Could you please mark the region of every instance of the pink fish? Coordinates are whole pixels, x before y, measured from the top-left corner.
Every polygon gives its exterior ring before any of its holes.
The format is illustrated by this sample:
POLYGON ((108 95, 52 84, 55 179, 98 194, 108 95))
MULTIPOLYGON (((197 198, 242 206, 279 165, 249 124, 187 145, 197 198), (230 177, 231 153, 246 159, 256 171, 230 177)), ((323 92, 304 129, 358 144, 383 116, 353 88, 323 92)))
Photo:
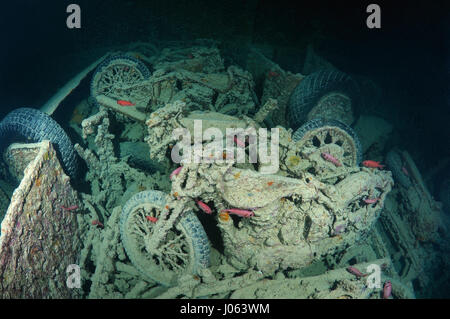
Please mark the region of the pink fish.
POLYGON ((72 211, 78 209, 78 205, 73 205, 68 207, 62 206, 61 207, 62 209, 66 211, 72 211))
POLYGON ((364 277, 368 275, 366 274, 364 274, 356 268, 351 266, 348 266, 346 270, 350 273, 356 276, 357 277, 364 277))
POLYGON ((388 300, 391 295, 392 289, 392 285, 390 281, 388 281, 384 284, 383 293, 383 298, 388 300))
POLYGON ((246 218, 254 216, 254 212, 250 210, 246 210, 234 208, 230 208, 232 209, 225 209, 220 212, 227 212, 231 214, 235 214, 242 217, 246 217, 246 218))
POLYGON ((92 220, 91 224, 100 228, 104 228, 103 222, 102 224, 99 220, 92 220))
POLYGON ((274 77, 278 77, 280 74, 272 70, 267 73, 267 78, 270 79, 274 77))
POLYGON ((337 235, 343 232, 344 231, 345 231, 346 226, 344 225, 340 225, 336 226, 334 230, 334 234, 337 235))
POLYGON ((212 214, 212 210, 208 205, 203 202, 199 200, 196 200, 196 202, 199 208, 204 212, 208 214, 212 214))
POLYGON ((343 165, 339 162, 339 160, 335 158, 335 157, 328 153, 324 152, 321 153, 322 158, 332 163, 336 166, 339 167, 343 165))
POLYGON ((181 166, 177 168, 170 174, 169 179, 171 179, 175 176, 178 175, 183 167, 184 166, 181 166))
POLYGON ((151 216, 145 216, 147 220, 153 223, 156 223, 158 220, 158 218, 151 216))
POLYGON ((409 176, 409 174, 408 170, 404 167, 402 167, 402 172, 407 176, 409 176))
POLYGON ((246 146, 245 142, 244 142, 237 138, 237 136, 234 136, 234 141, 238 147, 246 148, 244 147, 246 146))
POLYGON ((117 100, 117 104, 121 106, 135 106, 135 103, 129 102, 131 101, 121 100, 117 100))
POLYGON ((361 163, 366 167, 371 168, 378 168, 382 169, 386 166, 385 165, 381 165, 380 162, 371 160, 366 160, 361 163))
POLYGON ((362 200, 367 204, 373 204, 379 201, 382 198, 377 197, 379 198, 368 198, 362 200))

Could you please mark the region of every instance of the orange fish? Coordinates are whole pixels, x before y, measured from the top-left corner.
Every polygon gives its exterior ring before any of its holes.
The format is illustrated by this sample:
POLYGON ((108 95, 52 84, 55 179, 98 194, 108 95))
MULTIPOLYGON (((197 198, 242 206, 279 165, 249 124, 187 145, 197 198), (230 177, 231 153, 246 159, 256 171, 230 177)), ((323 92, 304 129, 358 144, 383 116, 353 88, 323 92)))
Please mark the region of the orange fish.
POLYGON ((122 100, 117 100, 117 104, 121 105, 122 106, 133 106, 136 104, 131 102, 130 101, 122 100))
POLYGON ((385 165, 381 165, 380 162, 369 160, 365 160, 367 161, 363 161, 362 163, 365 167, 374 168, 379 168, 381 169, 385 167, 385 165))

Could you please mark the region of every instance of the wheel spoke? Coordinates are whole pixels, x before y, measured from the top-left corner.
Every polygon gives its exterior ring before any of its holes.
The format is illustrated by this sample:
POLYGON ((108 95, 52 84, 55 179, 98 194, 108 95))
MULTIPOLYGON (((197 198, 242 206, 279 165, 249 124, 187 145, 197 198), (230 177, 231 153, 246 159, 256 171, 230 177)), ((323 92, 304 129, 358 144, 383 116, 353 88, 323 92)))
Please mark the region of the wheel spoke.
POLYGON ((179 242, 181 238, 180 237, 176 237, 178 238, 175 238, 162 245, 161 244, 161 249, 165 249, 172 245, 172 246, 179 242))
POLYGON ((167 255, 173 255, 183 257, 189 256, 188 255, 187 253, 183 253, 172 251, 166 250, 164 253, 167 255))
POLYGON ((179 272, 184 271, 190 260, 190 253, 185 242, 187 239, 185 234, 174 227, 167 235, 158 249, 160 253, 156 255, 151 254, 147 251, 146 244, 151 238, 154 227, 153 228, 153 223, 147 220, 146 216, 150 216, 155 217, 159 216, 159 211, 154 209, 150 210, 142 208, 138 208, 133 212, 133 216, 130 221, 130 233, 129 233, 135 242, 135 246, 138 252, 143 255, 146 260, 153 260, 159 271, 163 273, 169 271, 179 272))

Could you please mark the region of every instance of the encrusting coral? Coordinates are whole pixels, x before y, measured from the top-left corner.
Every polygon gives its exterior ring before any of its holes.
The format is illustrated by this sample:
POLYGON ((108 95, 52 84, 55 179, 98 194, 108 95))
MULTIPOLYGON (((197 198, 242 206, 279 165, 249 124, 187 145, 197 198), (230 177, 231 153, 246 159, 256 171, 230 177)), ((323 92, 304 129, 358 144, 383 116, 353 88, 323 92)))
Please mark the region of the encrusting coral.
POLYGON ((161 188, 168 184, 158 171, 151 177, 145 173, 129 166, 126 162, 117 158, 114 151, 113 140, 116 137, 108 131, 110 123, 107 112, 103 110, 82 122, 83 134, 86 138, 90 135, 96 133, 94 140, 96 148, 95 152, 89 149, 84 150, 78 143, 75 147, 80 157, 84 159, 89 169, 86 178, 91 183, 92 191, 95 194, 94 201, 101 204, 108 210, 120 204, 124 204, 129 197, 131 197, 130 190, 140 187, 144 187, 148 189, 161 188))

